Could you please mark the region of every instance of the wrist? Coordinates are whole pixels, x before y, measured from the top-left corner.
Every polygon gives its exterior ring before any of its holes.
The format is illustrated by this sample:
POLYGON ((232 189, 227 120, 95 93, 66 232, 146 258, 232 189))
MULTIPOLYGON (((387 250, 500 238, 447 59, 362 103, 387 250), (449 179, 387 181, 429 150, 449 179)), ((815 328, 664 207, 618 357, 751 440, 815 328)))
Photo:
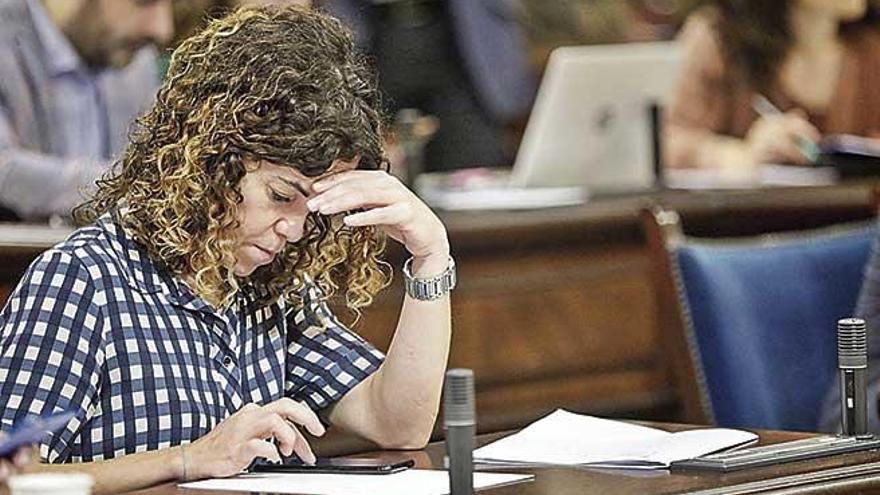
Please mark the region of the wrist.
POLYGON ((450 255, 447 250, 445 253, 441 253, 424 256, 413 256, 412 261, 410 265, 411 275, 417 278, 429 278, 439 276, 448 268, 450 261, 450 255))
POLYGON ((185 458, 190 453, 185 453, 183 444, 178 446, 171 449, 170 448, 171 458, 166 464, 170 470, 169 477, 180 482, 184 482, 192 480, 192 475, 189 471, 189 459, 185 458))
POLYGON ((450 247, 448 239, 443 229, 443 235, 439 235, 437 240, 427 245, 429 247, 421 252, 411 252, 412 260, 410 267, 412 276, 418 278, 428 278, 437 276, 443 273, 449 267, 450 253, 450 247))

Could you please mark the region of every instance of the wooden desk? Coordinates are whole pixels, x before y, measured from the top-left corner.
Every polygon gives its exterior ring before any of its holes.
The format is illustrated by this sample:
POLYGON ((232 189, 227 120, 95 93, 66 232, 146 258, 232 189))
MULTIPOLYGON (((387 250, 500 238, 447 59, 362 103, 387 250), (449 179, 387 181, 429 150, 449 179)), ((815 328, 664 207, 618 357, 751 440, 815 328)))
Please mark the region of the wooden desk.
MULTIPOLYGON (((712 192, 674 192, 596 199, 580 207, 514 212, 478 212, 442 213, 459 269, 459 287, 454 294, 453 314, 454 333, 450 365, 475 369, 480 428, 485 432, 516 428, 557 407, 610 416, 663 420, 678 420, 678 400, 669 379, 671 364, 662 354, 646 245, 639 225, 639 208, 658 202, 681 213, 689 233, 707 236, 741 234, 811 227, 872 216, 872 183, 861 182, 824 187, 712 192)), ((67 236, 68 230, 0 225, 0 287, 14 285, 33 256, 67 236)), ((387 348, 398 314, 402 291, 398 272, 395 285, 381 295, 356 329, 380 348, 387 348)), ((329 440, 316 447, 327 455, 361 450, 370 446, 329 440)), ((404 257, 398 249, 388 253, 393 266, 400 267, 404 257)))
MULTIPOLYGON (((874 451, 778 465, 726 474, 700 473, 671 473, 667 471, 627 472, 609 470, 559 469, 512 470, 510 471, 536 474, 535 481, 492 489, 486 492, 493 495, 583 495, 633 494, 646 495, 700 493, 707 489, 708 494, 784 493, 788 494, 819 493, 849 494, 854 493, 872 493, 880 488, 880 452, 874 451), (839 472, 837 478, 804 485, 805 476, 814 473, 834 473, 834 469, 847 471, 848 475, 839 472), (769 491, 753 484, 770 480, 787 484, 786 491, 769 491), (716 493, 709 490, 719 489, 716 493)), ((419 468, 442 469, 443 443, 433 443, 425 451, 407 452, 381 452, 368 455, 393 460, 414 458, 419 468)), ((138 495, 166 495, 183 494, 227 495, 239 492, 180 490, 173 484, 166 484, 155 488, 131 493, 138 495)), ((807 437, 807 434, 784 432, 760 432, 761 443, 773 443, 807 437)), ((479 437, 481 445, 501 435, 492 434, 479 437)), ((654 425, 670 430, 687 429, 680 425, 654 425)))

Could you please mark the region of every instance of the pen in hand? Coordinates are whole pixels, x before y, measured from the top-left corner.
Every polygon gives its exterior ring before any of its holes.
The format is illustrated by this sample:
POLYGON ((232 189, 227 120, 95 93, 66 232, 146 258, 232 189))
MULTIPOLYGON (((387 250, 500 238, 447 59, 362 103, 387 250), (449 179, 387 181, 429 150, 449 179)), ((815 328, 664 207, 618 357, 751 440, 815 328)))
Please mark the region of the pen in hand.
MULTIPOLYGON (((762 117, 767 117, 779 115, 783 115, 783 112, 778 108, 763 95, 758 94, 753 97, 751 104, 752 108, 762 117)), ((801 154, 811 163, 816 163, 819 157, 820 151, 818 146, 814 141, 802 136, 797 136, 797 147, 801 154)))

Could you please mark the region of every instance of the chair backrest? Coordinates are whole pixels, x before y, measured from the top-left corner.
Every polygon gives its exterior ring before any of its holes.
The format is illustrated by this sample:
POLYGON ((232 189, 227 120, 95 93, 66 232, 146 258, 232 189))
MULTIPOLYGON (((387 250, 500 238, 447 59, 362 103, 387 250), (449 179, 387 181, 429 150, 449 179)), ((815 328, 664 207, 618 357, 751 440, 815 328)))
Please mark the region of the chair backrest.
MULTIPOLYGON (((836 365, 836 321, 853 313, 875 231, 873 225, 864 224, 833 227, 811 231, 768 235, 749 239, 702 240, 684 237, 675 212, 652 210, 644 214, 646 228, 654 253, 655 282, 658 293, 673 294, 673 311, 661 312, 661 325, 667 334, 669 357, 677 363, 689 363, 690 370, 677 371, 678 388, 685 403, 685 420, 710 422, 722 426, 816 431, 822 399, 834 380, 836 365)), ((666 299, 657 306, 669 305, 666 299)))

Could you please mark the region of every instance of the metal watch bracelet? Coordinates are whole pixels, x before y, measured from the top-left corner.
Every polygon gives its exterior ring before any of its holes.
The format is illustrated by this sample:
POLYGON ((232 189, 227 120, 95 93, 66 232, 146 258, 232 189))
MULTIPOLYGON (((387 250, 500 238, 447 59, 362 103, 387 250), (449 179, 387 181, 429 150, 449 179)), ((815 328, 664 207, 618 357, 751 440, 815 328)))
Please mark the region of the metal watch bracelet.
POLYGON ((411 257, 405 262, 403 268, 404 282, 406 293, 411 297, 417 300, 428 301, 438 299, 453 290, 457 282, 455 260, 450 256, 446 270, 438 276, 429 278, 417 278, 413 277, 411 269, 413 258, 411 257))

